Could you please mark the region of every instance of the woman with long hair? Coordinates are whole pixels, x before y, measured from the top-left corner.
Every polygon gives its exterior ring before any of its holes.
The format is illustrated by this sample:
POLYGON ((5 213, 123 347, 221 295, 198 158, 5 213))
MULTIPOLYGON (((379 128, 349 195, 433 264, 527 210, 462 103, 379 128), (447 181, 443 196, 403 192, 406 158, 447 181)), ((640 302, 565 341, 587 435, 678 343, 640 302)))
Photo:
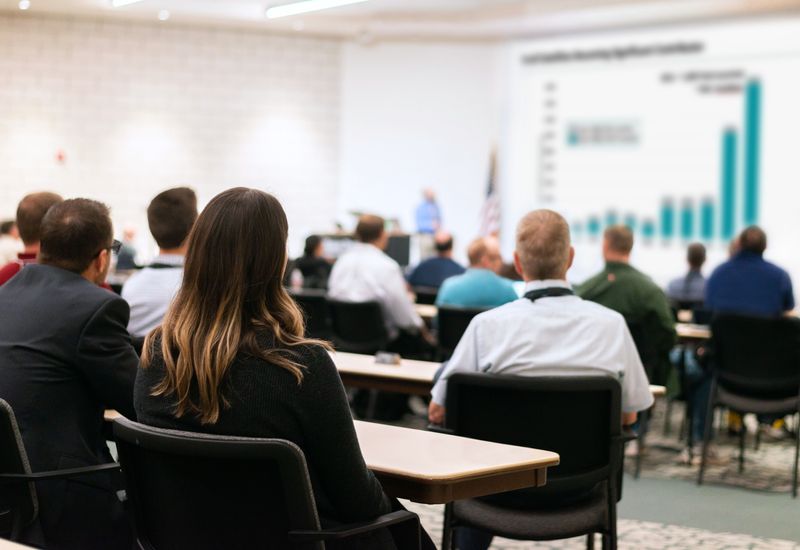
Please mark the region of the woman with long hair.
POLYGON ((368 470, 361 455, 343 386, 324 342, 305 338, 302 314, 281 283, 287 259, 288 222, 279 201, 263 191, 235 187, 216 196, 201 213, 189 237, 182 286, 164 318, 163 324, 148 335, 135 385, 134 402, 139 421, 156 427, 237 436, 282 438, 294 442, 305 452, 320 515, 332 522, 364 521, 391 510, 393 505, 372 473, 368 470))

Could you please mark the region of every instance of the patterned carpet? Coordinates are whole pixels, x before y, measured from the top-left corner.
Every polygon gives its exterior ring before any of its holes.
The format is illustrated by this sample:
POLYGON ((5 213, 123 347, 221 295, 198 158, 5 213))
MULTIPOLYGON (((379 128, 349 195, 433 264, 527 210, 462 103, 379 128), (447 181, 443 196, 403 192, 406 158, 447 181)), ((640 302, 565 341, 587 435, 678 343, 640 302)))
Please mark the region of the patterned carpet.
MULTIPOLYGON (((745 420, 748 430, 745 451, 745 467, 742 473, 738 473, 738 437, 727 436, 727 429, 718 430, 715 440, 720 455, 727 463, 706 468, 705 483, 761 491, 790 493, 794 455, 794 440, 768 441, 763 437, 759 449, 755 450, 755 432, 757 428, 755 418, 750 415, 745 420)), ((643 454, 641 476, 650 478, 696 480, 699 467, 679 463, 678 456, 684 445, 676 439, 683 415, 683 404, 675 403, 671 417, 672 432, 665 436, 663 432, 666 405, 664 400, 659 400, 654 410, 647 441, 647 451, 643 454)), ((634 460, 626 459, 626 471, 633 474, 634 460)))
MULTIPOLYGON (((800 544, 790 541, 752 537, 747 535, 727 533, 717 533, 704 530, 643 521, 620 519, 618 523, 618 547, 622 550, 794 550, 800 550, 800 544)), ((582 550, 586 548, 585 536, 561 541, 536 542, 511 540, 496 538, 491 546, 491 550, 582 550)), ((418 514, 424 527, 439 547, 441 542, 443 506, 426 505, 403 501, 408 509, 418 514)), ((599 536, 596 541, 596 548, 600 547, 599 536)))

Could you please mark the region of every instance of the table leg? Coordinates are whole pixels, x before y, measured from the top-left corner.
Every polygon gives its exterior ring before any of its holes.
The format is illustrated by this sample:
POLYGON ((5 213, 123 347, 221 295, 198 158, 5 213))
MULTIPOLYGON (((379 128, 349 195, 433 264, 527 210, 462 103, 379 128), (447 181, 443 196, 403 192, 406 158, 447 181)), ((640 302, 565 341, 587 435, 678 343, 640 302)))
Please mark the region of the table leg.
POLYGON ((452 503, 447 503, 444 508, 443 529, 441 550, 452 550, 453 546, 452 539, 453 534, 452 523, 452 503))

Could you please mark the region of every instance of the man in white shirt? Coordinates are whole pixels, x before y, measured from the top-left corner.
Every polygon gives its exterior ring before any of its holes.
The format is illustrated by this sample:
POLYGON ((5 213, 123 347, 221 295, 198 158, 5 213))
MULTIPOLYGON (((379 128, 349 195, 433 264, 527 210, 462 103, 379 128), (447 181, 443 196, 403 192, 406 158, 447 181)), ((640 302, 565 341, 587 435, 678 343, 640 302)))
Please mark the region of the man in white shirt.
POLYGON ((405 333, 413 335, 420 334, 427 339, 429 335, 420 316, 416 313, 414 305, 408 293, 407 287, 400 265, 383 252, 388 242, 388 236, 384 230, 384 219, 373 215, 362 215, 359 220, 355 232, 358 242, 339 258, 334 265, 328 283, 328 293, 331 298, 338 300, 356 302, 376 301, 380 303, 389 340, 396 341, 405 333))
POLYGON ((17 255, 24 250, 24 246, 20 238, 15 220, 8 220, 0 223, 0 267, 17 259, 17 255))
POLYGON ((569 226, 562 216, 550 210, 537 210, 526 215, 518 225, 516 250, 514 254, 515 267, 525 280, 525 297, 475 316, 433 389, 429 413, 430 422, 441 424, 445 414, 444 404, 448 377, 457 372, 483 372, 519 375, 570 375, 601 373, 619 378, 622 388, 623 424, 635 423, 637 412, 649 408, 653 402, 647 378, 632 338, 623 317, 614 311, 575 296, 566 280, 566 274, 574 259, 574 250, 570 244, 569 226))
POLYGON ((182 282, 184 260, 188 236, 198 215, 196 195, 192 189, 185 187, 179 187, 162 192, 151 201, 147 211, 149 229, 159 247, 159 253, 151 264, 129 278, 123 287, 121 295, 130 305, 130 318, 128 329, 133 337, 142 337, 161 324, 166 311, 182 282))

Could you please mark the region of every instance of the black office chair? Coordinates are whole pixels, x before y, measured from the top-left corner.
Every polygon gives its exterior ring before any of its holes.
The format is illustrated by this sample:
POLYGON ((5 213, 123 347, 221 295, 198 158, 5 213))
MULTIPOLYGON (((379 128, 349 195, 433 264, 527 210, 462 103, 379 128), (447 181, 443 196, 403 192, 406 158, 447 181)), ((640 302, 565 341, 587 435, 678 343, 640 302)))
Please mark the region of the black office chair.
MULTIPOLYGON (((712 329, 714 356, 712 366, 713 377, 707 415, 701 465, 698 475, 698 484, 702 484, 705 470, 708 444, 710 437, 714 407, 725 406, 737 412, 770 415, 800 415, 800 320, 788 318, 767 319, 730 315, 721 315, 714 318, 711 325, 712 329)), ((796 499, 798 490, 798 460, 800 456, 800 438, 796 437, 792 484, 792 496, 796 499)), ((739 445, 739 473, 744 470, 744 444, 745 430, 741 430, 739 445)))
POLYGON ((446 507, 443 540, 452 541, 451 530, 457 526, 472 527, 508 538, 520 540, 551 540, 587 535, 587 548, 593 547, 593 533, 602 533, 604 548, 616 549, 616 503, 621 497, 623 446, 626 439, 621 430, 621 386, 615 378, 599 374, 594 376, 532 377, 456 373, 448 379, 445 430, 461 436, 513 445, 546 449, 559 453, 562 462, 549 470, 546 485, 477 499, 458 501, 446 507))
POLYGON ((438 325, 438 343, 440 359, 444 360, 450 357, 461 339, 469 324, 475 316, 487 310, 487 308, 466 308, 451 306, 440 306, 438 309, 437 321, 438 325))
POLYGON ((230 550, 255 548, 324 550, 326 541, 347 541, 383 528, 393 528, 392 535, 402 538, 404 548, 419 548, 420 528, 418 516, 402 509, 363 523, 343 525, 328 529, 321 528, 304 455, 297 445, 284 440, 209 435, 148 427, 122 418, 114 421, 114 432, 127 485, 127 497, 137 540, 142 550, 183 549, 199 550, 224 548, 230 550))
POLYGON ((311 338, 316 338, 326 340, 331 338, 330 319, 325 291, 309 289, 298 291, 292 291, 289 293, 303 312, 306 326, 306 335, 311 338))
POLYGON ((375 301, 365 302, 352 302, 328 299, 328 305, 330 314, 333 344, 337 350, 346 352, 372 354, 387 348, 389 341, 384 322, 382 311, 379 303, 375 301))
POLYGON ((0 538, 8 538, 12 540, 18 540, 24 529, 30 526, 38 517, 38 500, 34 482, 46 480, 68 479, 111 470, 119 470, 119 465, 115 463, 50 471, 32 473, 30 467, 22 438, 11 406, 4 400, 0 398, 0 538))
POLYGON ((439 289, 435 287, 430 287, 416 286, 412 288, 416 298, 416 304, 425 304, 430 305, 435 304, 439 289))

